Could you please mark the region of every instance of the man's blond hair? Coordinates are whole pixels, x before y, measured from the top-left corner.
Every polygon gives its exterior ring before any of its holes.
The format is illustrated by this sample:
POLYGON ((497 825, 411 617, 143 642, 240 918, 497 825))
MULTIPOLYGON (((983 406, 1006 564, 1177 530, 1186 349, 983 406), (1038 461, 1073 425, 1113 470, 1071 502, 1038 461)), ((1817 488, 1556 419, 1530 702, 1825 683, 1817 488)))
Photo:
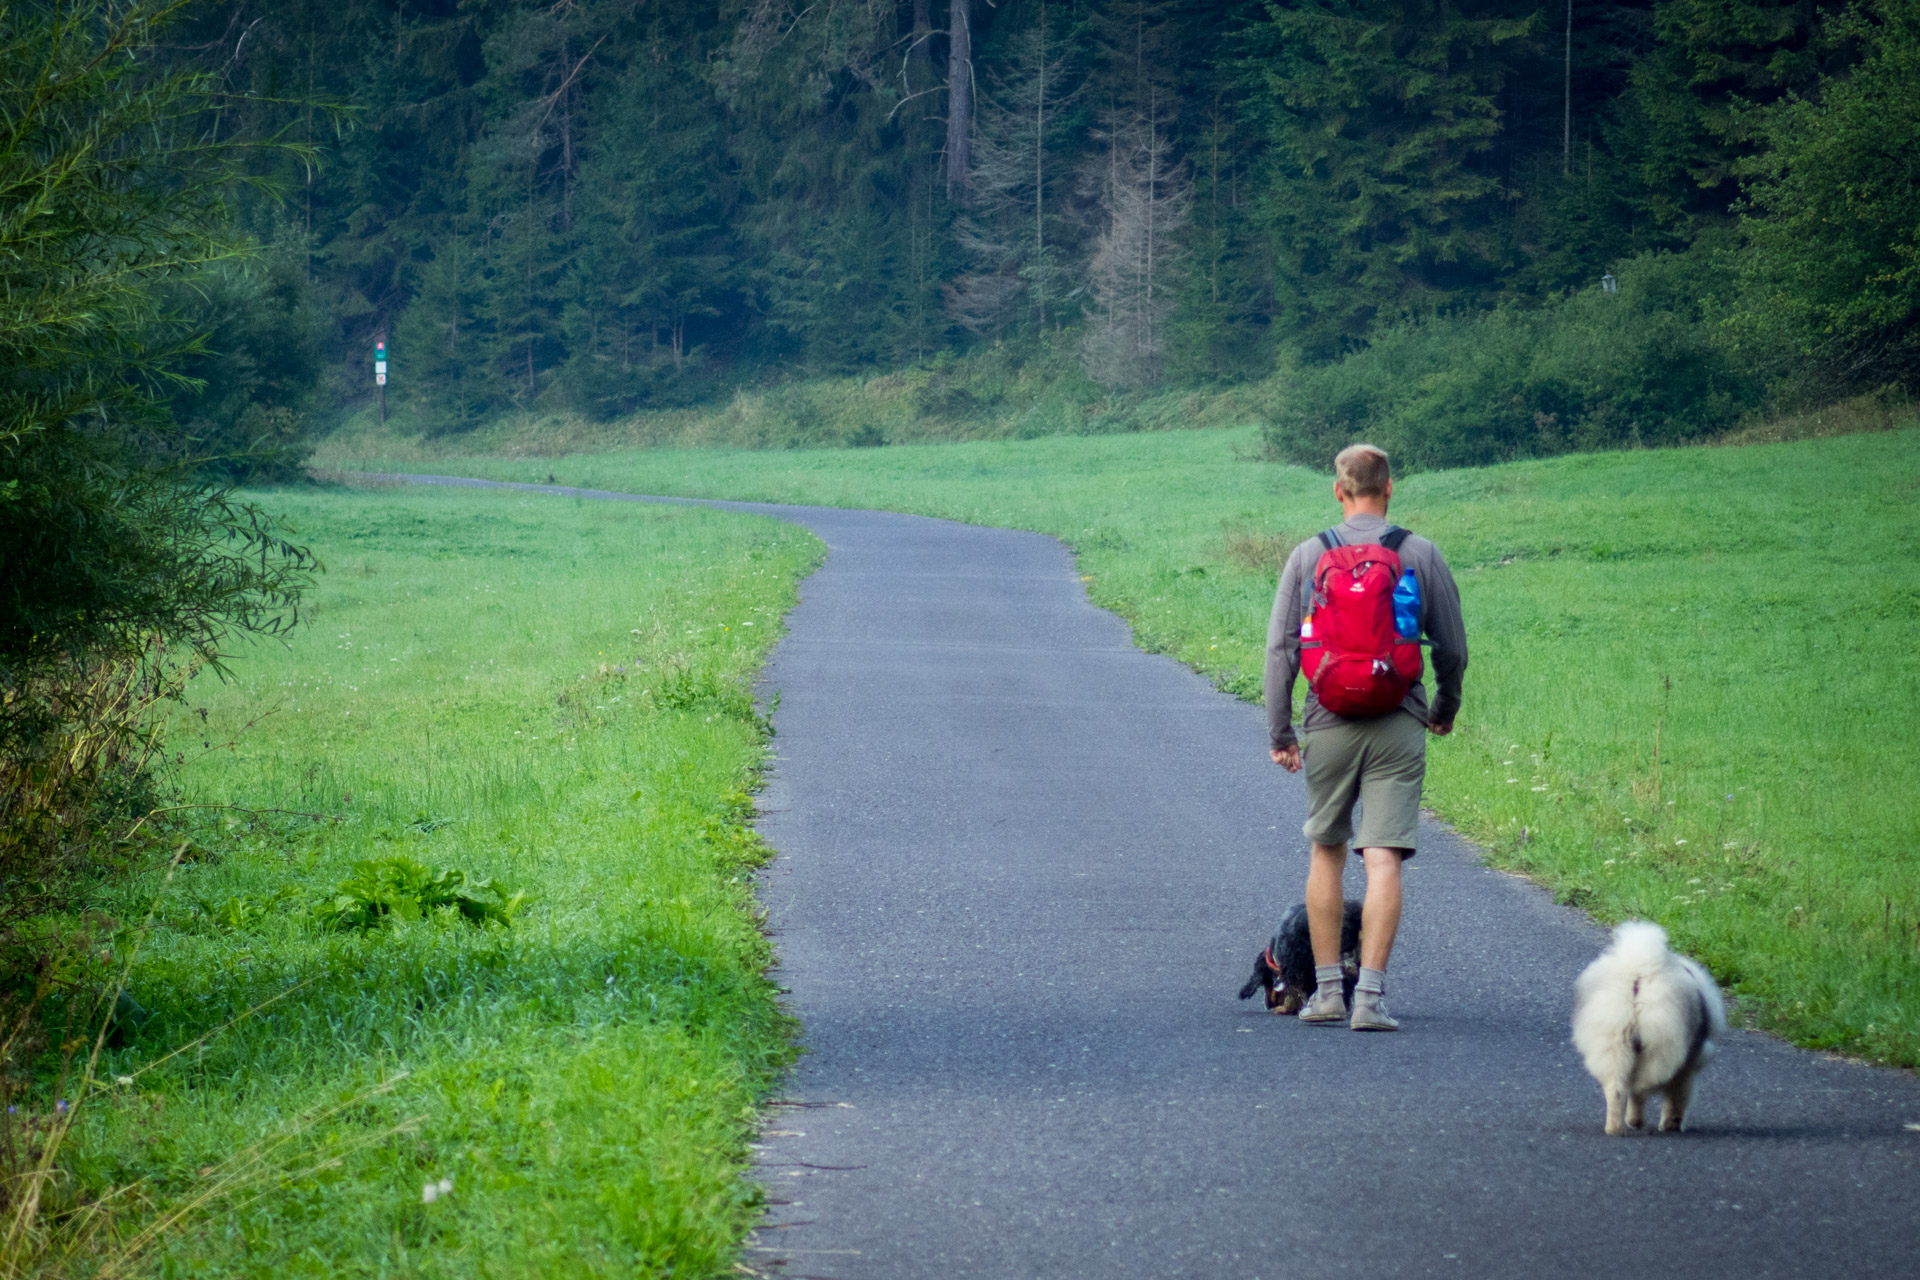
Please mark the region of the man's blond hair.
POLYGON ((1367 443, 1356 443, 1342 450, 1335 458, 1335 482, 1351 498, 1384 497, 1390 480, 1390 471, 1387 453, 1378 447, 1367 443))

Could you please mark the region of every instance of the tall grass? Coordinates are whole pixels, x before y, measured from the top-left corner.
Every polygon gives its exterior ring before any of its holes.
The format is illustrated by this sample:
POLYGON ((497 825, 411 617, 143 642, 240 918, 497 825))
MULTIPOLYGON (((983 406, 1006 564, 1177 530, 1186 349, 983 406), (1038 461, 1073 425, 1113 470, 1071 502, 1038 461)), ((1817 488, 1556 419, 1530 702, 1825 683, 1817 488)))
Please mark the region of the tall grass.
MULTIPOLYGON (((1734 989, 1748 1018, 1796 1039, 1892 1063, 1920 1066, 1920 853, 1920 667, 1911 656, 1920 610, 1920 429, 1749 447, 1620 452, 1415 475, 1397 485, 1393 517, 1437 541, 1460 577, 1473 651, 1459 733, 1432 748, 1429 800, 1506 866, 1525 871, 1606 920, 1635 914, 1659 920, 1734 989)), ((1261 461, 1252 429, 843 451, 774 453, 654 451, 584 455, 537 465, 483 457, 440 463, 442 470, 517 480, 536 478, 621 490, 883 507, 1054 533, 1074 545, 1094 599, 1126 616, 1145 646, 1178 655, 1242 697, 1259 697, 1260 651, 1277 559, 1292 542, 1337 519, 1326 475, 1261 461)))
POLYGON ((174 725, 176 743, 216 746, 248 719, 259 725, 182 769, 181 784, 195 799, 246 806, 205 822, 168 886, 149 879, 126 891, 125 919, 158 901, 127 983, 151 1017, 98 1066, 104 1093, 77 1111, 46 1206, 55 1232, 112 1213, 99 1245, 74 1264, 187 1275, 710 1275, 728 1271, 757 1194, 741 1177, 757 1101, 790 1054, 748 885, 762 851, 747 825, 765 729, 745 692, 818 545, 788 525, 697 510, 569 504, 513 496, 390 492, 271 494, 328 563, 311 627, 235 657, 231 682, 195 687, 205 713, 174 725), (338 930, 313 911, 362 861, 398 858, 498 880, 531 896, 508 926, 442 918, 338 930))

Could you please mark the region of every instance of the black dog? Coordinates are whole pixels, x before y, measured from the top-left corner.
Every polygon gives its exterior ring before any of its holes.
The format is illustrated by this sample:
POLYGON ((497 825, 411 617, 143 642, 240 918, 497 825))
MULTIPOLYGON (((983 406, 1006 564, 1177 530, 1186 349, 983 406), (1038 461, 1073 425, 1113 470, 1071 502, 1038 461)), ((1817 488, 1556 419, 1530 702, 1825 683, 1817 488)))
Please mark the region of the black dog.
MULTIPOLYGON (((1239 999, 1248 999, 1257 991, 1264 991, 1266 1006, 1274 1014, 1295 1015, 1317 986, 1306 907, 1301 903, 1289 909, 1268 946, 1257 955, 1252 975, 1239 992, 1239 999)), ((1352 900, 1345 900, 1340 942, 1343 995, 1350 1006, 1358 976, 1362 903, 1352 900)))

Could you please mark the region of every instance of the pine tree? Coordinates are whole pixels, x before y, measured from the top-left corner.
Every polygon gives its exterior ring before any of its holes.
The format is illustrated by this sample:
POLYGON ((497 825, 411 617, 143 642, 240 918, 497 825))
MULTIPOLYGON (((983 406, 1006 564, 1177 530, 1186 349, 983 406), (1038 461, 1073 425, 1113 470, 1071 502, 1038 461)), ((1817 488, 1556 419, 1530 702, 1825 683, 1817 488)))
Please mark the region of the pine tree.
POLYGON ((570 285, 569 368, 578 400, 602 413, 630 408, 684 376, 703 357, 702 335, 716 333, 712 322, 738 307, 738 247, 730 230, 736 192, 730 176, 711 162, 725 148, 724 113, 705 81, 687 69, 698 64, 698 40, 661 24, 630 61, 612 99, 579 181, 583 231, 576 278, 570 285))
POLYGON ((1653 7, 1655 46, 1636 62, 1612 122, 1612 146, 1623 158, 1638 201, 1662 227, 1681 240, 1707 224, 1728 224, 1748 158, 1755 154, 1755 107, 1767 106, 1814 84, 1822 67, 1814 35, 1821 13, 1840 11, 1841 3, 1816 0, 1662 0, 1653 7))
POLYGON ((1276 311, 1312 355, 1329 356, 1360 340, 1377 319, 1426 312, 1477 300, 1495 288, 1503 261, 1501 181, 1485 164, 1501 126, 1497 96, 1513 72, 1509 60, 1531 26, 1530 17, 1467 18, 1449 0, 1305 0, 1296 8, 1276 8, 1254 43, 1258 56, 1251 64, 1268 147, 1258 219, 1272 244, 1276 268, 1276 311))
POLYGON ((1252 233, 1247 216, 1253 186, 1248 169, 1251 140, 1232 101, 1218 94, 1210 104, 1193 145, 1194 199, 1185 242, 1188 269, 1168 331, 1169 372, 1188 382, 1257 377, 1267 372, 1272 361, 1267 318, 1271 308, 1271 265, 1259 236, 1252 233))
POLYGON ((1060 240, 1061 206, 1059 196, 1068 176, 1062 156, 1073 119, 1068 113, 1080 92, 1063 37, 1045 0, 1012 13, 1014 28, 1000 43, 979 100, 969 188, 971 205, 955 224, 959 243, 971 268, 953 280, 945 290, 949 312, 961 326, 973 332, 1000 332, 1017 320, 1043 330, 1071 291, 1060 240))

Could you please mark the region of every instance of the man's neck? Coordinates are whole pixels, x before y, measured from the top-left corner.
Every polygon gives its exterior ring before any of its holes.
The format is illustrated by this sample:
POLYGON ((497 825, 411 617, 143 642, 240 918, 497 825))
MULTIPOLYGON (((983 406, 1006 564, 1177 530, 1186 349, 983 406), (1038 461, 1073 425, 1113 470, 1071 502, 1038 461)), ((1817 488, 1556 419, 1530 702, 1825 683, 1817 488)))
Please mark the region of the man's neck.
POLYGON ((1342 500, 1341 504, 1344 519, 1350 521, 1360 516, 1372 516, 1384 520, 1387 514, 1388 502, 1383 499, 1368 499, 1342 500))

